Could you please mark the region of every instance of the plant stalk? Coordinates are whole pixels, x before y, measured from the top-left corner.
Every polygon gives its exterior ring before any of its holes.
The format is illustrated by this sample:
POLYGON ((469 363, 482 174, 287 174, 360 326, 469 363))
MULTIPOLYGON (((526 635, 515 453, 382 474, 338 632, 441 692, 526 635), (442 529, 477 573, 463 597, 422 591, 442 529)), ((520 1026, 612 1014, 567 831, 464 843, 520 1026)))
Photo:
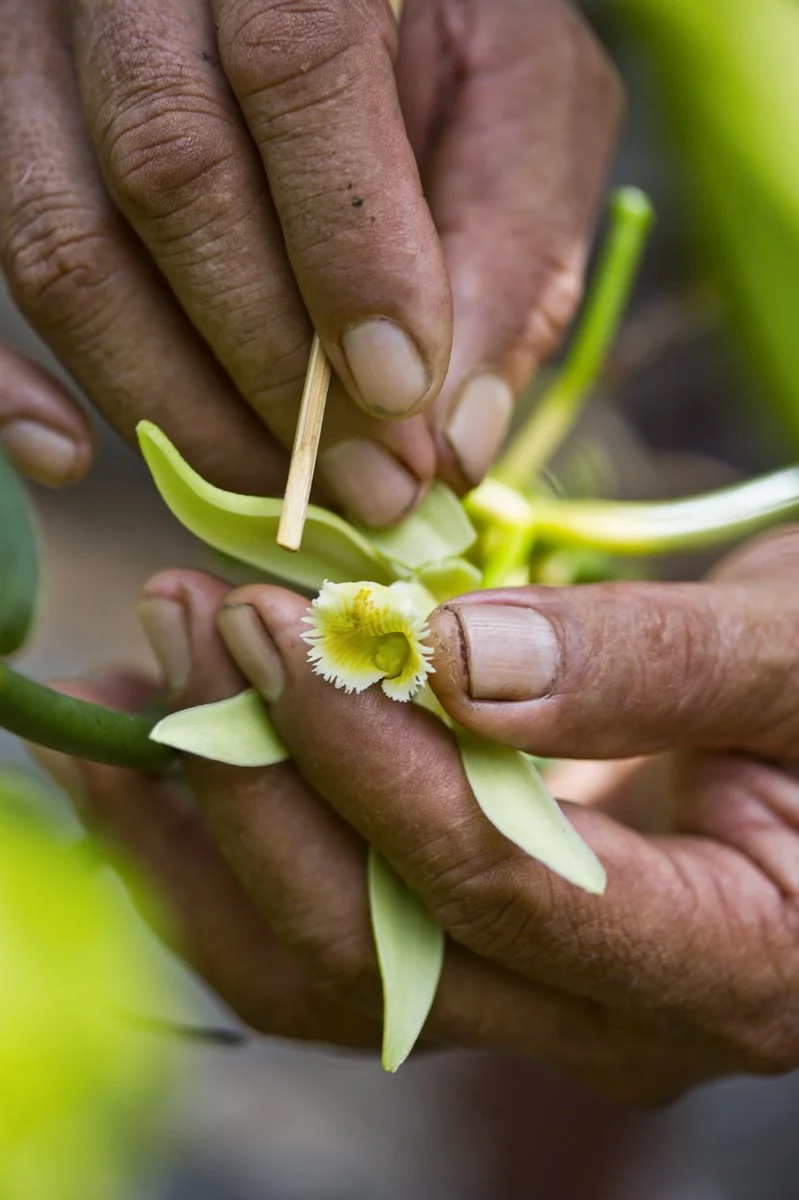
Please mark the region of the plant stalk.
POLYGON ((494 477, 513 487, 530 487, 574 425, 603 366, 624 314, 653 218, 653 209, 647 197, 638 188, 617 189, 611 200, 609 228, 580 323, 564 363, 552 385, 539 400, 530 416, 493 472, 494 477))
POLYGON ((543 495, 526 496, 489 477, 463 500, 467 512, 478 525, 495 524, 514 534, 519 545, 524 534, 537 542, 568 548, 585 548, 616 555, 653 555, 719 546, 799 515, 799 467, 791 467, 713 492, 678 500, 658 502, 637 502, 590 500, 566 500, 543 495))
POLYGON ((585 547, 618 555, 651 555, 713 547, 737 540, 799 514, 799 468, 793 467, 712 493, 680 500, 655 503, 596 501, 556 501, 546 496, 534 501, 536 533, 540 539, 566 547, 585 547))
POLYGON ((175 754, 169 748, 151 741, 149 735, 159 717, 124 713, 66 695, 31 680, 15 671, 5 662, 0 662, 0 726, 25 740, 72 756, 112 765, 150 772, 161 770, 175 754))

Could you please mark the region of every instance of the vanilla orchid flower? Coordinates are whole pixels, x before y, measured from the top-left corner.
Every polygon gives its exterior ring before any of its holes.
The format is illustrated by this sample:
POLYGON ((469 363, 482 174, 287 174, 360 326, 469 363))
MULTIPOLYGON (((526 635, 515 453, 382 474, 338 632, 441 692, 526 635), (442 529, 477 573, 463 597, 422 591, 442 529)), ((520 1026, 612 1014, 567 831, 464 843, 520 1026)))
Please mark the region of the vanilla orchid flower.
POLYGON ((387 587, 366 581, 336 584, 326 581, 303 621, 311 627, 302 637, 310 647, 308 656, 315 672, 347 693, 360 692, 379 682, 384 693, 393 701, 409 701, 420 691, 433 668, 430 661, 432 650, 423 643, 427 634, 426 611, 420 604, 425 595, 414 585, 400 581, 387 587))

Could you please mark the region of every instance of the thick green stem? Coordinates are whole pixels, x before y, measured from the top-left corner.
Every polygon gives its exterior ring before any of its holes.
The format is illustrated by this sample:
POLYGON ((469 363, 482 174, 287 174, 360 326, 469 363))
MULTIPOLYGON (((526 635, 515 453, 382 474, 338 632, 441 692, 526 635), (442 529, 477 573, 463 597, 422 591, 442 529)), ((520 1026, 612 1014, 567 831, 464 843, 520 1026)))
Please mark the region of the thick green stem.
POLYGON ((495 524, 526 533, 538 542, 569 548, 586 548, 617 555, 656 555, 720 545, 799 515, 799 467, 793 467, 711 493, 674 501, 650 503, 590 500, 573 502, 542 495, 526 497, 496 480, 488 479, 464 499, 465 509, 478 524, 495 524))
POLYGON ((62 694, 17 673, 4 662, 0 662, 0 726, 25 740, 77 757, 113 765, 148 771, 160 770, 175 754, 169 748, 151 741, 149 735, 158 718, 121 712, 62 694))
POLYGON ((580 323, 564 364, 550 388, 541 397, 527 421, 493 472, 496 478, 514 487, 533 486, 536 477, 551 458, 575 423, 603 365, 625 311, 653 216, 653 210, 647 197, 636 188, 621 188, 613 194, 610 207, 610 226, 580 323))
POLYGON ((510 525, 502 529, 497 528, 497 545, 486 561, 483 573, 482 588, 497 588, 509 586, 509 582, 529 560, 534 535, 532 530, 510 525))

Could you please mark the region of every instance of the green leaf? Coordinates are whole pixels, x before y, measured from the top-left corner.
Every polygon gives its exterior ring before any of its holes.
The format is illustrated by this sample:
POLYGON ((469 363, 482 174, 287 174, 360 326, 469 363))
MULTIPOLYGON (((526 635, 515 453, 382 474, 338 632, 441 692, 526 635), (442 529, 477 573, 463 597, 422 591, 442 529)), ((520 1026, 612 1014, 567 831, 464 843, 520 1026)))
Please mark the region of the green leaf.
POLYGON ((384 531, 364 531, 364 535, 379 552, 392 562, 412 571, 444 559, 459 557, 472 546, 476 538, 476 533, 460 501, 444 484, 434 483, 420 508, 394 528, 384 531))
POLYGON ((426 566, 416 573, 415 580, 427 590, 438 604, 443 603, 455 596, 476 590, 481 586, 482 575, 478 568, 464 559, 455 558, 446 560, 426 566))
POLYGON ((0 448, 0 655, 11 654, 24 643, 36 614, 39 585, 39 567, 35 531, 26 492, 16 473, 0 448))
POLYGON ((382 1065, 387 1072, 395 1072, 410 1054, 423 1028, 435 996, 443 964, 445 934, 433 921, 419 900, 378 853, 372 847, 369 854, 368 878, 371 919, 383 984, 384 1014, 382 1065))
POLYGON ((138 424, 137 431, 142 452, 162 497, 175 516, 193 533, 213 548, 291 584, 316 592, 325 581, 340 582, 362 579, 388 584, 396 580, 397 574, 364 536, 345 521, 315 506, 309 507, 301 551, 295 553, 282 549, 276 541, 283 500, 248 496, 226 492, 208 483, 188 465, 166 436, 154 424, 145 421, 138 424))
POLYGON ((289 754, 275 731, 265 703, 255 690, 250 689, 223 701, 182 710, 166 717, 157 724, 150 735, 154 741, 200 757, 241 767, 268 766, 289 759, 289 754))
POLYGON ((481 739, 463 730, 456 730, 466 777, 484 814, 500 833, 561 877, 591 893, 603 894, 606 884, 605 870, 595 854, 571 826, 528 756, 481 739))

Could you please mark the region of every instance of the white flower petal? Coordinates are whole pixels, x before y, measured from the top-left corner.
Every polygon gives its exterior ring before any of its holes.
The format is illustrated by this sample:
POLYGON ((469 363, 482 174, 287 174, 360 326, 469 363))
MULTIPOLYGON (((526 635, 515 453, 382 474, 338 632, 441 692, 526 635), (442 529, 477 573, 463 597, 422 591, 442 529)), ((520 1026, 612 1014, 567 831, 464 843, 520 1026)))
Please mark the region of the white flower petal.
POLYGON ((317 674, 347 692, 360 692, 380 680, 386 696, 399 701, 409 700, 423 685, 432 668, 430 661, 433 651, 422 642, 427 633, 424 593, 412 584, 401 582, 386 586, 367 581, 335 584, 326 581, 304 621, 311 628, 302 636, 309 646, 309 658, 317 674), (405 640, 404 650, 396 641, 398 637, 405 640))

